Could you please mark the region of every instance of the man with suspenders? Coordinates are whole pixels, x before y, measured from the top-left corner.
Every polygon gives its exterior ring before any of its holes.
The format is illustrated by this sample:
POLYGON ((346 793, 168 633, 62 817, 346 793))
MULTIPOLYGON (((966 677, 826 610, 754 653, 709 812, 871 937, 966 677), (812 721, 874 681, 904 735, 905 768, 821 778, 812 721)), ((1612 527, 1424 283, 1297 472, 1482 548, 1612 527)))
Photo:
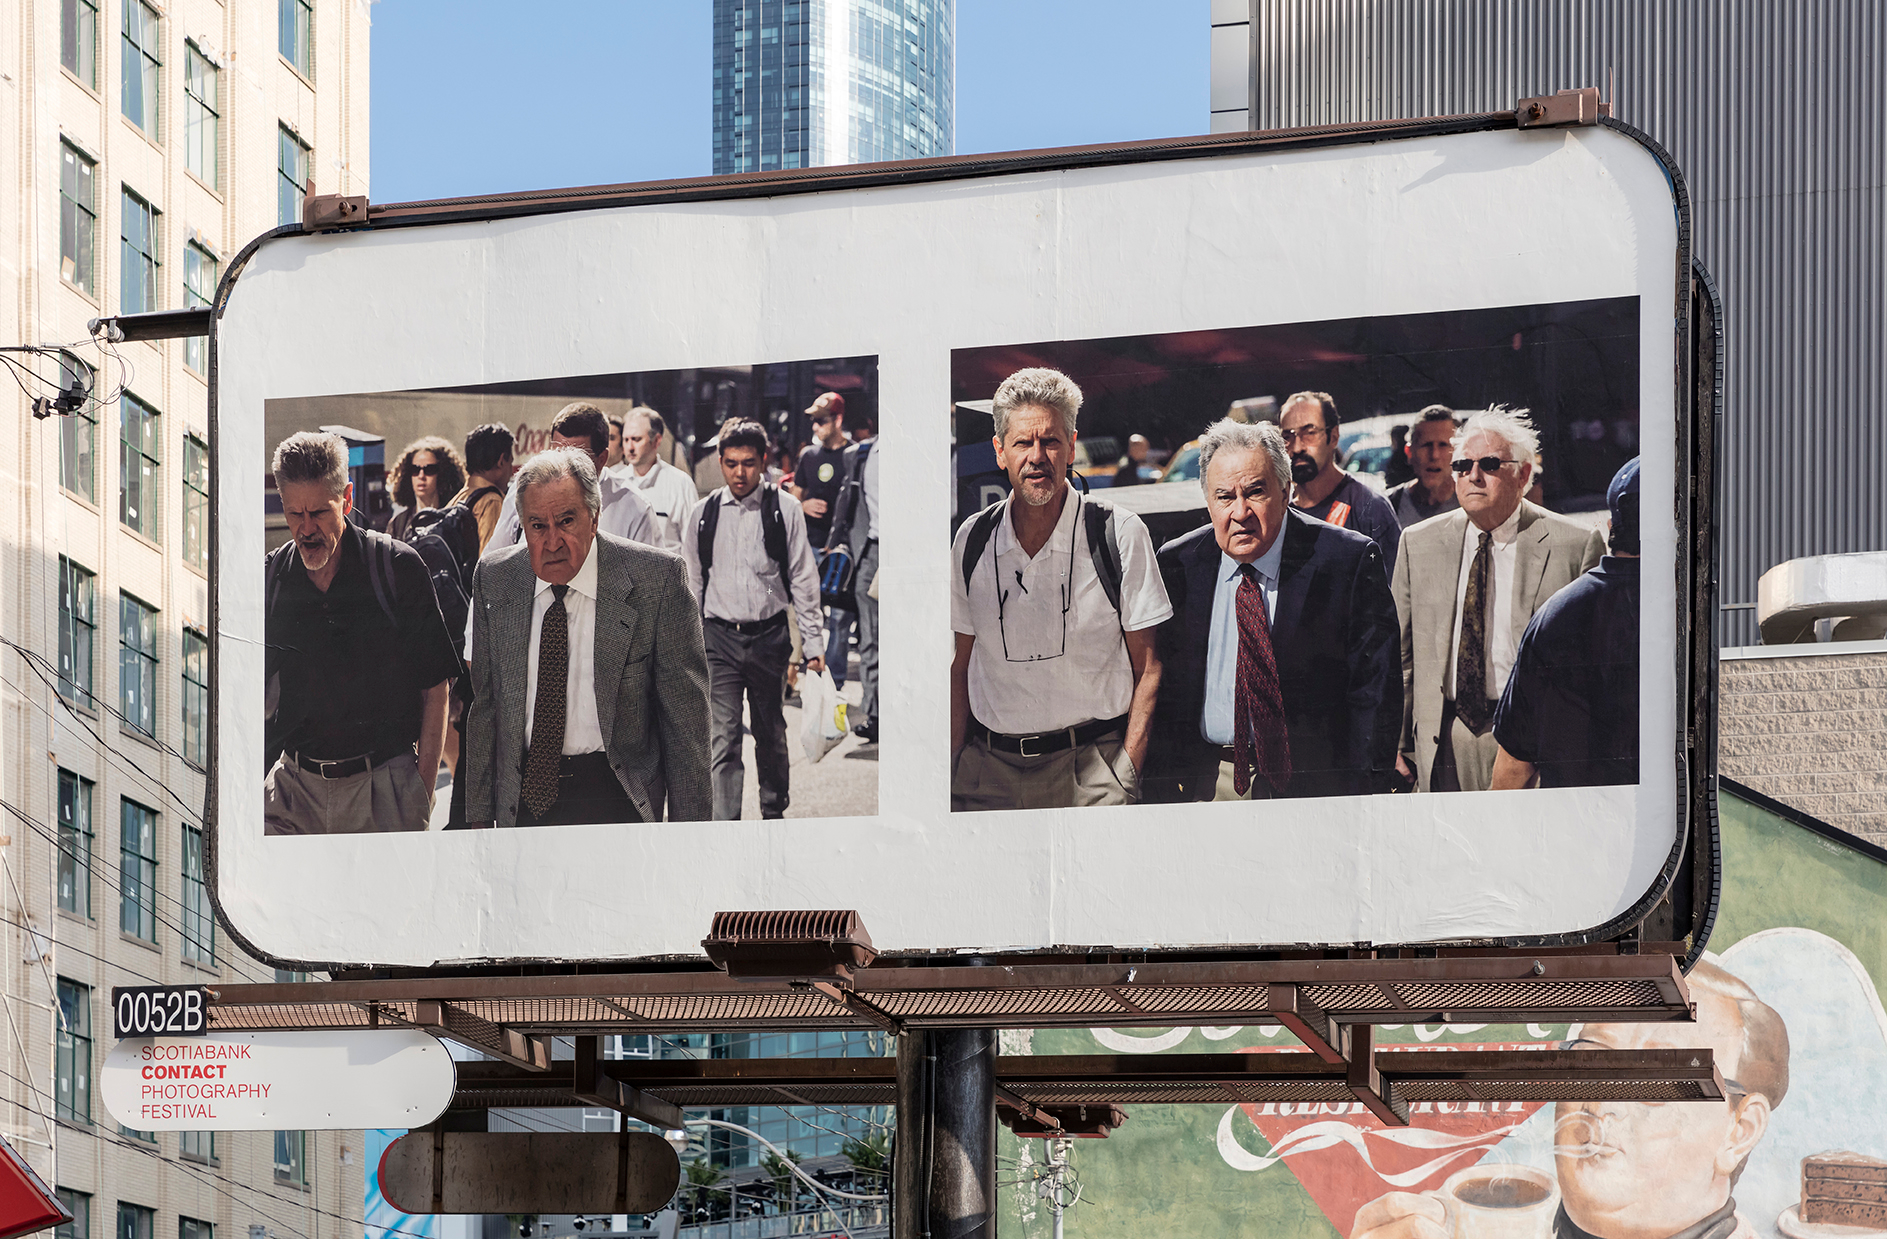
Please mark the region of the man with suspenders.
POLYGON ((1304 391, 1289 396, 1280 410, 1280 430, 1291 461, 1294 486, 1293 506, 1306 514, 1373 539, 1381 549, 1386 570, 1392 575, 1402 529, 1389 502, 1337 465, 1340 426, 1335 399, 1326 392, 1304 391))
POLYGON ((998 387, 992 409, 998 460, 1010 478, 1012 495, 962 525, 953 546, 951 583, 956 650, 951 679, 952 808, 959 811, 1127 804, 1136 802, 1160 672, 1154 632, 1172 613, 1148 531, 1138 516, 1078 493, 1067 480, 1082 392, 1067 376, 1050 369, 1024 369, 998 387))
MULTIPOLYGON (((789 802, 789 752, 782 698, 784 676, 793 648, 788 623, 797 622, 804 651, 824 650, 824 630, 818 574, 799 501, 764 479, 768 444, 765 428, 752 421, 725 424, 717 442, 724 485, 694 505, 681 548, 696 605, 700 608, 711 684, 711 771, 714 820, 737 820, 741 817, 744 768, 742 753, 742 698, 756 746, 761 817, 782 818, 789 802)), ((824 659, 815 655, 804 664, 815 675, 824 668, 824 659)))

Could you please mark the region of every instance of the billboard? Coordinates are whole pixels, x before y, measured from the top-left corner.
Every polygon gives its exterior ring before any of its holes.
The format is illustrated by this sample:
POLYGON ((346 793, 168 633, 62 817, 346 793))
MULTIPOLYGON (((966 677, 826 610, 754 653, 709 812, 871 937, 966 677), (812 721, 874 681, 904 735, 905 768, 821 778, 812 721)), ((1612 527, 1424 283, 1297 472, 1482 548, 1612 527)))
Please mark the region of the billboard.
POLYGON ((911 173, 809 174, 771 197, 676 194, 512 216, 262 239, 227 274, 215 330, 216 897, 231 929, 262 955, 312 964, 692 955, 717 909, 854 907, 887 952, 1566 940, 1635 924, 1674 876, 1691 813, 1689 393, 1680 379, 1689 269, 1681 188, 1660 155, 1619 126, 1532 132, 1408 130, 1365 145, 1203 140, 1153 159, 1073 153, 911 173), (423 542, 473 529, 456 568, 423 542))

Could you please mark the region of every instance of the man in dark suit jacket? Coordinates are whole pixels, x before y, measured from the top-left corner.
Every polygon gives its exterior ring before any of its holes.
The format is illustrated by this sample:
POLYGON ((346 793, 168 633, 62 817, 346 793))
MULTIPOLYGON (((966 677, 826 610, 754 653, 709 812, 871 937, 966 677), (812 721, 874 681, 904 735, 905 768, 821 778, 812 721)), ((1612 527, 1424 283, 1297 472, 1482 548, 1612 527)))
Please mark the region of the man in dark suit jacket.
POLYGON ((1289 506, 1291 462, 1275 426, 1223 421, 1207 429, 1201 440, 1202 479, 1212 524, 1163 546, 1158 559, 1175 614, 1159 633, 1163 678, 1154 718, 1143 802, 1350 795, 1390 790, 1402 709, 1397 620, 1380 549, 1371 539, 1305 515, 1289 506))
POLYGON ((594 463, 582 452, 553 450, 541 453, 519 471, 516 489, 525 540, 484 556, 474 573, 471 665, 474 695, 466 726, 467 821, 474 825, 561 825, 659 820, 665 797, 669 821, 710 821, 708 674, 700 620, 680 556, 596 531, 598 484, 594 463))

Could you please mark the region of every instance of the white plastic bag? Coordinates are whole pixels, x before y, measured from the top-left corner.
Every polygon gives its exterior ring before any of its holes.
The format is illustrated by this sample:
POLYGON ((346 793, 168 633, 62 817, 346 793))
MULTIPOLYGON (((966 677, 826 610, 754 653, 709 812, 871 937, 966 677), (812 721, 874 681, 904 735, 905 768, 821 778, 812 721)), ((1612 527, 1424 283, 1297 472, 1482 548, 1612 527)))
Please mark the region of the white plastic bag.
POLYGON ((828 671, 822 669, 818 674, 802 673, 799 686, 802 703, 801 741, 807 760, 817 763, 847 735, 847 704, 837 689, 828 671))

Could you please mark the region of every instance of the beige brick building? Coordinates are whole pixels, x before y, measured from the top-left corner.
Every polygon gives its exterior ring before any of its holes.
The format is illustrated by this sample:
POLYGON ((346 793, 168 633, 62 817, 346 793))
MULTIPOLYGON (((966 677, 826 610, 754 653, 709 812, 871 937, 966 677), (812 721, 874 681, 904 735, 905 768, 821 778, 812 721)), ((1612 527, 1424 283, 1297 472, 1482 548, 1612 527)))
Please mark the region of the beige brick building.
POLYGON ((367 193, 369 5, 363 0, 14 0, 0 12, 0 346, 65 345, 64 352, 4 354, 21 368, 0 404, 0 687, 0 991, 5 1008, 0 1130, 76 1208, 69 1239, 360 1239, 363 1145, 360 1132, 141 1135, 124 1130, 103 1108, 95 1076, 111 1043, 108 1001, 113 985, 276 979, 217 932, 202 878, 207 597, 207 356, 201 340, 102 346, 87 336, 92 318, 207 303, 222 270, 246 242, 298 213, 305 192, 367 193), (74 415, 34 418, 33 399, 77 382, 89 392, 74 415))
POLYGON ((1719 771, 1761 793, 1878 844, 1887 845, 1887 643, 1876 641, 1754 647, 1723 652, 1720 682, 1719 771))

